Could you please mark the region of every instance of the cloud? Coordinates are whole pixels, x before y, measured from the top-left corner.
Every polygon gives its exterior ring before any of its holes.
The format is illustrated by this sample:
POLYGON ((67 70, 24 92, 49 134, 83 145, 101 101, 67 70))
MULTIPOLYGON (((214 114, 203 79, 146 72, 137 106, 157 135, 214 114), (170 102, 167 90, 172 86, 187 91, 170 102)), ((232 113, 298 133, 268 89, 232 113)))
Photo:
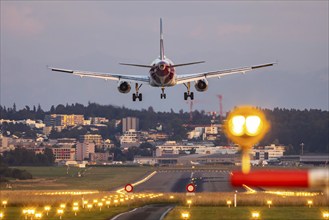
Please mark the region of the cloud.
POLYGON ((25 6, 20 6, 12 5, 6 4, 8 5, 3 5, 3 15, 1 16, 2 21, 1 22, 3 26, 5 32, 9 31, 12 35, 13 34, 26 37, 28 36, 32 36, 37 35, 41 33, 44 27, 43 23, 39 20, 34 17, 34 13, 31 7, 25 6))

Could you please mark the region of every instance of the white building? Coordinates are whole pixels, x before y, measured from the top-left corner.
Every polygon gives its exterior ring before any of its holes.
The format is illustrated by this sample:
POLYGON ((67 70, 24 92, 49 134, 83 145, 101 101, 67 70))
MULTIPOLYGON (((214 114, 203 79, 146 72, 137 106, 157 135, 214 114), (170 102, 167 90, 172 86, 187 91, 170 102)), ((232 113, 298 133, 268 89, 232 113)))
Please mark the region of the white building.
POLYGON ((201 145, 188 144, 182 145, 183 144, 178 144, 174 141, 169 141, 165 143, 165 144, 157 146, 156 151, 156 156, 169 155, 177 155, 183 152, 188 154, 191 151, 195 151, 195 154, 234 154, 238 151, 238 147, 222 146, 213 147, 209 146, 201 145))
POLYGON ((276 146, 273 144, 269 146, 253 148, 252 153, 253 156, 255 160, 267 160, 277 158, 279 158, 283 156, 285 151, 285 147, 283 146, 276 146))
POLYGON ((132 129, 128 131, 125 131, 123 135, 120 138, 120 143, 122 148, 134 146, 139 146, 140 144, 141 136, 141 132, 132 129))

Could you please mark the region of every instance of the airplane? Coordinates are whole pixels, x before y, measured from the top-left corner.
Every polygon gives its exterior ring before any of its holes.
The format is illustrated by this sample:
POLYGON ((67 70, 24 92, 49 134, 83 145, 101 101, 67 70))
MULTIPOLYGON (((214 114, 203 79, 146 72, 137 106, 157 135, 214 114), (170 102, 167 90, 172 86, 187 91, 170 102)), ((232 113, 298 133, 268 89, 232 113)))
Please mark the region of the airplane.
POLYGON ((191 82, 194 82, 195 90, 202 93, 208 89, 208 79, 216 77, 219 78, 229 75, 239 73, 245 74, 246 72, 266 67, 272 66, 276 63, 270 63, 246 67, 223 70, 218 70, 205 72, 186 74, 181 74, 183 75, 176 74, 176 67, 198 64, 206 62, 205 61, 191 62, 187 63, 175 64, 165 56, 164 49, 164 41, 162 25, 162 20, 160 17, 160 55, 149 65, 125 63, 119 63, 120 65, 124 65, 145 68, 149 68, 149 75, 128 75, 112 73, 101 73, 85 71, 64 69, 51 67, 47 67, 53 71, 68 73, 82 77, 98 78, 108 80, 113 80, 118 82, 118 91, 121 93, 129 93, 131 89, 131 84, 135 82, 135 93, 132 94, 132 100, 135 101, 137 100, 142 101, 143 97, 139 91, 142 85, 145 84, 155 87, 160 87, 162 91, 161 95, 161 99, 166 99, 165 88, 181 84, 185 85, 187 92, 184 92, 184 100, 189 99, 194 100, 194 94, 191 90, 191 82))

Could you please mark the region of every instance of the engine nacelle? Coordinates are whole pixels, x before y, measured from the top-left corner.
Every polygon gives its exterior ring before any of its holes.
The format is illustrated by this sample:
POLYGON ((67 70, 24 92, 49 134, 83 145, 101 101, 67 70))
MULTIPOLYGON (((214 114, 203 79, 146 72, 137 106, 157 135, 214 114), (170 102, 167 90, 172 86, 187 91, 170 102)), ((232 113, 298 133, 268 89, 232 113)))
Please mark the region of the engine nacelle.
POLYGON ((195 89, 199 92, 203 92, 207 90, 208 88, 208 81, 205 79, 201 79, 203 80, 198 80, 195 84, 195 89))
POLYGON ((119 82, 118 87, 117 87, 120 93, 129 93, 131 89, 131 87, 129 83, 125 81, 121 82, 119 82))

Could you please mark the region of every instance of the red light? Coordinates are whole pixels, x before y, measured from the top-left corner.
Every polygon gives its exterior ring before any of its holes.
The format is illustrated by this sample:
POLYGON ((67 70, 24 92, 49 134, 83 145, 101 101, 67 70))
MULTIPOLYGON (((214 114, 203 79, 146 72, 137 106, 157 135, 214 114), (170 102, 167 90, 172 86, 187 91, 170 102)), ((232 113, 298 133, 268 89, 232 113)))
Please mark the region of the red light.
POLYGON ((194 184, 191 183, 187 185, 186 188, 187 192, 191 192, 190 193, 195 191, 195 187, 194 184))
POLYGON ((133 185, 129 184, 128 183, 125 187, 125 191, 129 193, 132 192, 133 192, 133 185))

